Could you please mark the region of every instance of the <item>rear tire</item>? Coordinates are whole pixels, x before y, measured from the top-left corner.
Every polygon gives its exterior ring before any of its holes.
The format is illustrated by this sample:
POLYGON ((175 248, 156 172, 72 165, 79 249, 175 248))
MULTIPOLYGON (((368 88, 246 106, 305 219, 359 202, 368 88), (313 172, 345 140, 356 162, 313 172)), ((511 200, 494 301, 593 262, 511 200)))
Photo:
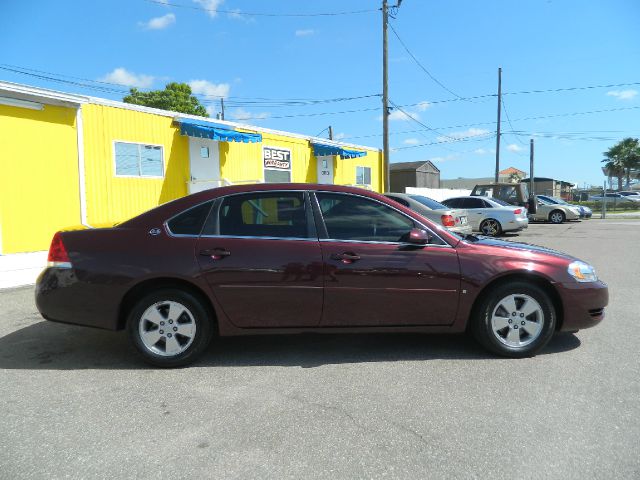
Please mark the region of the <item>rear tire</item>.
POLYGON ((127 329, 132 345, 145 361, 155 366, 167 368, 184 366, 193 362, 204 353, 210 343, 212 335, 212 322, 207 310, 199 299, 187 292, 172 288, 165 288, 147 294, 136 303, 129 313, 127 320, 127 329))
POLYGON ((472 315, 471 322, 471 331, 476 340, 489 351, 505 357, 518 358, 533 356, 548 344, 555 330, 556 322, 556 314, 554 306, 548 294, 537 285, 522 281, 516 281, 499 285, 486 292, 472 315))
POLYGON ((500 222, 494 219, 486 219, 482 221, 479 228, 483 235, 490 236, 499 236, 502 232, 502 228, 500 222))
POLYGON ((553 210, 549 215, 549 221, 554 224, 562 224, 566 219, 566 215, 560 210, 553 210))

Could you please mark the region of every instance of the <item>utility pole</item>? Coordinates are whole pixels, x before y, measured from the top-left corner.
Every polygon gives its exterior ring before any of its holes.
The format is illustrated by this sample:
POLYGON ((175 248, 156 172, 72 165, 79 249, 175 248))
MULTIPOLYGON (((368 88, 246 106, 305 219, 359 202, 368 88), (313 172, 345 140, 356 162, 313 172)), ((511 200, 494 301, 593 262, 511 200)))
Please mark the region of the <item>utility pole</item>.
POLYGON ((224 99, 222 98, 220 99, 221 107, 221 120, 223 120, 225 119, 224 108, 224 99))
POLYGON ((535 200, 535 195, 536 195, 535 191, 534 172, 534 140, 530 138, 530 190, 530 194, 535 200))
POLYGON ((387 30, 388 24, 388 11, 387 0, 382 0, 383 57, 383 88, 382 95, 383 111, 382 115, 383 123, 383 164, 384 184, 383 191, 389 191, 390 182, 389 163, 389 141, 388 118, 389 114, 388 97, 388 34, 387 30))
POLYGON ((333 131, 332 126, 330 126, 328 127, 329 139, 332 140, 333 140, 333 131))
POLYGON ((501 75, 503 69, 499 68, 498 73, 498 95, 497 118, 497 123, 496 146, 496 154, 495 177, 495 183, 497 183, 499 179, 499 172, 500 154, 501 120, 501 75))

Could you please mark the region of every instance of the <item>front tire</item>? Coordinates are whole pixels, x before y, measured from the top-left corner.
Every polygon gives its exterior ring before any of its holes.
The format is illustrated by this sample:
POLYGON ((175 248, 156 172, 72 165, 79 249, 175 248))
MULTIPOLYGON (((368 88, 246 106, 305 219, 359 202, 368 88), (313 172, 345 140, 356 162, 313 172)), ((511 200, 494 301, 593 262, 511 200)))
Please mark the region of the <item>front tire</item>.
POLYGON ((188 365, 202 355, 210 343, 212 334, 211 320, 207 310, 197 298, 189 293, 178 289, 166 288, 149 293, 139 300, 131 310, 127 319, 127 329, 132 345, 145 361, 155 366, 168 368, 188 365))
POLYGON ((550 297, 543 289, 536 285, 521 281, 516 281, 500 285, 487 292, 474 313, 471 322, 471 330, 477 341, 488 350, 502 356, 516 358, 528 357, 534 355, 547 345, 555 330, 556 320, 556 312, 550 297))
POLYGON ((493 219, 486 219, 480 223, 480 230, 484 235, 489 236, 498 236, 502 233, 502 229, 501 225, 497 220, 493 219))
POLYGON ((566 219, 565 213, 559 210, 553 210, 549 215, 549 221, 554 224, 562 224, 566 219))

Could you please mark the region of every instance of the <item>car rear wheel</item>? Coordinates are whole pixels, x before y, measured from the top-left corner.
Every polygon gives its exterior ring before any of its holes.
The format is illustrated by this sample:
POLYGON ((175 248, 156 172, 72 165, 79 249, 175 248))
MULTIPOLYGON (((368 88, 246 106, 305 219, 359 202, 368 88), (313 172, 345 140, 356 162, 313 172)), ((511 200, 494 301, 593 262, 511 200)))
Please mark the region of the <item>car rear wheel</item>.
POLYGON ((480 225, 480 230, 484 235, 491 236, 497 236, 502 233, 502 229, 501 225, 497 220, 493 219, 485 219, 480 225))
POLYGON ((564 222, 566 218, 565 213, 559 210, 554 210, 549 214, 549 218, 550 222, 556 224, 560 224, 564 222))
POLYGON ((503 356, 516 358, 532 356, 541 350, 550 340, 555 330, 556 318, 555 308, 548 294, 541 288, 536 285, 520 281, 506 283, 490 290, 484 297, 471 320, 472 333, 478 342, 490 351, 503 356))
POLYGON ((191 294, 177 289, 162 289, 146 295, 137 302, 130 312, 127 321, 127 327, 130 339, 134 347, 148 363, 161 367, 177 367, 186 365, 195 361, 206 349, 210 342, 212 333, 211 322, 207 310, 197 298, 191 294))

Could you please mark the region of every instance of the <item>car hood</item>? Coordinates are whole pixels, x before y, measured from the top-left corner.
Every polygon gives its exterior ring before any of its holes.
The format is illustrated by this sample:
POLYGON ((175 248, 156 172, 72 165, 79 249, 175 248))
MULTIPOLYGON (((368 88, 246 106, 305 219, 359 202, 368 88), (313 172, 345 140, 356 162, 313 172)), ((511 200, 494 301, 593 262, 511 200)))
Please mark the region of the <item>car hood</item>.
POLYGON ((479 240, 471 242, 474 245, 480 245, 497 247, 521 251, 527 251, 545 254, 568 260, 570 261, 577 260, 577 258, 556 250, 527 243, 507 241, 483 236, 476 236, 479 240))

